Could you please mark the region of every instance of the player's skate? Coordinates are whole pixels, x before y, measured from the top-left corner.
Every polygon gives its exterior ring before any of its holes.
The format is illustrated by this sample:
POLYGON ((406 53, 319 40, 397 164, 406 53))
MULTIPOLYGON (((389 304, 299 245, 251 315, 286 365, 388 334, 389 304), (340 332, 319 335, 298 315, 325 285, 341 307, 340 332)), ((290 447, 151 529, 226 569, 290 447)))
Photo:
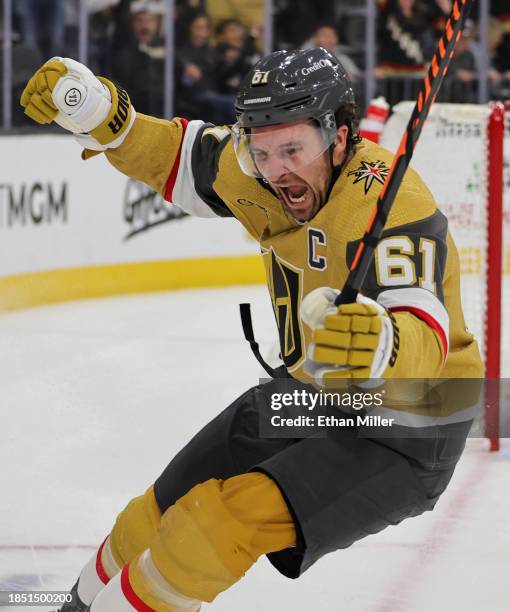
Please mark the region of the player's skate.
POLYGON ((77 592, 77 588, 78 582, 72 587, 70 593, 72 596, 72 602, 67 602, 56 612, 89 612, 90 607, 82 602, 79 597, 77 592))

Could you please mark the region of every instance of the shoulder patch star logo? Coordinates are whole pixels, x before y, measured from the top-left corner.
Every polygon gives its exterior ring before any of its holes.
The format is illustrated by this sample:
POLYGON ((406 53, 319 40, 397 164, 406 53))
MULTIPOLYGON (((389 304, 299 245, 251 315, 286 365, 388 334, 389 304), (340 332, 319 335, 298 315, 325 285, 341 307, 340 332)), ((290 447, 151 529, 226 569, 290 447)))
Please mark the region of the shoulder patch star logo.
POLYGON ((375 180, 382 184, 384 184, 386 178, 389 172, 389 167, 382 161, 379 160, 374 162, 362 161, 358 168, 348 173, 348 176, 354 175, 356 177, 352 184, 355 184, 361 181, 365 181, 364 188, 365 195, 367 194, 372 185, 375 180))

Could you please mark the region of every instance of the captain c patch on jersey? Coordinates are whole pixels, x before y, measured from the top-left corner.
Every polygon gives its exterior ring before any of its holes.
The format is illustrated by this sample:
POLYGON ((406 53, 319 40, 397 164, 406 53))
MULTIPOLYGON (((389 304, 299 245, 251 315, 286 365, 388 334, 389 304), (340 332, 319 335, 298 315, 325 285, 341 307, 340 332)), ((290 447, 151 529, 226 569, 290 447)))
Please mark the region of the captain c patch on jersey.
POLYGON ((379 160, 374 162, 365 161, 361 161, 360 166, 356 169, 348 173, 348 176, 354 175, 356 177, 352 184, 355 184, 361 181, 365 181, 364 186, 364 191, 366 195, 375 180, 382 184, 383 184, 389 172, 389 167, 382 161, 379 160))

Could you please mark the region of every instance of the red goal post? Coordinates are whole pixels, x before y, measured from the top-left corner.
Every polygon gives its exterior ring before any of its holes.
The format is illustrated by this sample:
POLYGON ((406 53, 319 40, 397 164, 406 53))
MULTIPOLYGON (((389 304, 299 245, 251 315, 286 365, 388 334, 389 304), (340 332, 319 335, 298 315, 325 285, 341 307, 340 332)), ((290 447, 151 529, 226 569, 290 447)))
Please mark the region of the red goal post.
MULTIPOLYGON (((450 230, 458 248, 460 258, 462 303, 467 326, 478 339, 484 360, 487 379, 494 382, 487 385, 485 424, 485 435, 489 438, 491 450, 498 450, 500 406, 510 403, 510 398, 500 398, 500 378, 510 378, 510 351, 501 349, 510 345, 510 176, 504 177, 504 155, 510 169, 510 106, 499 103, 488 105, 438 104, 433 107, 416 148, 411 165, 419 172, 434 195, 439 206, 448 217, 450 230)), ((403 102, 395 106, 381 137, 380 143, 391 150, 396 149, 413 107, 413 102, 403 102)))

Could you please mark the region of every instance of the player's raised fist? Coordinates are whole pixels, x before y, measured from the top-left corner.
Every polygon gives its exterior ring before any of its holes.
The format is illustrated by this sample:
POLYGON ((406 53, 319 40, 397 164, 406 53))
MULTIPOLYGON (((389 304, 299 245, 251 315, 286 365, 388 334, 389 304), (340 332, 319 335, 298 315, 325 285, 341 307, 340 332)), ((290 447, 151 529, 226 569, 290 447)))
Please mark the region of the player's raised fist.
POLYGON ((69 58, 54 57, 37 70, 28 83, 23 92, 20 101, 27 115, 40 124, 47 124, 53 121, 75 134, 79 142, 86 148, 97 150, 103 150, 120 146, 135 120, 135 113, 127 93, 103 77, 98 78, 84 65, 69 58))
POLYGON ((304 298, 301 308, 301 318, 312 330, 312 342, 309 347, 305 369, 315 379, 318 384, 326 386, 329 380, 345 378, 376 378, 388 376, 388 368, 394 349, 394 330, 388 311, 375 301, 358 294, 357 303, 335 306, 334 302, 339 292, 331 288, 323 287, 313 291, 304 298))
POLYGON ((61 61, 55 60, 50 60, 43 65, 30 79, 21 96, 21 104, 25 109, 25 113, 35 121, 41 124, 49 124, 54 120, 58 113, 58 109, 55 104, 52 97, 52 93, 59 79, 66 74, 67 70, 65 66, 61 61))

